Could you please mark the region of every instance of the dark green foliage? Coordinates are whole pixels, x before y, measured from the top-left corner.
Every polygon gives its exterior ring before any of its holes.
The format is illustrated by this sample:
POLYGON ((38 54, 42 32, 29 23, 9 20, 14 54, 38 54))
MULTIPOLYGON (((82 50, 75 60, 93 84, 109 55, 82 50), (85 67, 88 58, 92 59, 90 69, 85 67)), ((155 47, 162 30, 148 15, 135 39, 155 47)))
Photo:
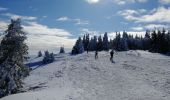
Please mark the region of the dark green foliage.
POLYGON ((169 33, 168 34, 164 33, 166 32, 164 28, 162 31, 158 30, 157 34, 155 30, 154 30, 151 35, 151 47, 150 51, 152 52, 165 53, 163 54, 168 53, 170 52, 169 46, 170 47, 169 33))
POLYGON ((42 52, 40 50, 38 53, 38 57, 42 57, 42 52))
POLYGON ((5 32, 5 36, 3 38, 1 42, 0 53, 0 97, 10 94, 16 93, 21 86, 22 88, 22 84, 21 79, 29 74, 29 70, 24 64, 24 60, 26 60, 28 52, 28 47, 24 41, 25 41, 27 37, 26 38, 26 33, 22 31, 21 23, 20 19, 15 19, 17 20, 11 20, 11 24, 9 24, 8 28, 5 32))
POLYGON ((54 55, 53 53, 49 53, 48 51, 45 51, 45 54, 43 59, 43 63, 46 64, 51 63, 55 60, 54 55))
POLYGON ((82 39, 83 46, 85 51, 88 51, 89 50, 89 46, 90 38, 89 34, 87 34, 83 36, 83 41, 82 39))
POLYGON ((103 49, 103 41, 101 35, 98 37, 97 47, 97 51, 102 51, 103 49))
POLYGON ((80 36, 73 47, 72 52, 72 54, 80 54, 84 52, 84 45, 82 40, 80 36))
POLYGON ((103 50, 108 51, 109 49, 109 43, 107 33, 106 31, 103 38, 103 50))
POLYGON ((60 47, 60 52, 58 53, 65 53, 64 47, 60 47))
MULTIPOLYGON (((83 47, 85 47, 87 51, 87 43, 88 43, 88 47, 89 51, 101 51, 103 50, 108 51, 110 49, 114 49, 118 51, 136 50, 148 50, 152 52, 156 52, 166 54, 170 54, 170 31, 168 31, 163 28, 162 31, 158 30, 155 30, 151 31, 147 30, 144 37, 136 35, 135 37, 132 35, 128 35, 127 32, 124 31, 122 37, 121 34, 116 32, 116 35, 114 39, 110 39, 110 41, 108 41, 108 37, 106 32, 102 40, 101 34, 98 38, 95 36, 92 38, 91 38, 90 42, 86 42, 89 41, 89 35, 84 35, 83 40, 83 47)), ((77 54, 78 53, 78 49, 77 46, 74 46, 72 52, 73 53, 77 54)), ((77 40, 76 45, 78 42, 77 40)))

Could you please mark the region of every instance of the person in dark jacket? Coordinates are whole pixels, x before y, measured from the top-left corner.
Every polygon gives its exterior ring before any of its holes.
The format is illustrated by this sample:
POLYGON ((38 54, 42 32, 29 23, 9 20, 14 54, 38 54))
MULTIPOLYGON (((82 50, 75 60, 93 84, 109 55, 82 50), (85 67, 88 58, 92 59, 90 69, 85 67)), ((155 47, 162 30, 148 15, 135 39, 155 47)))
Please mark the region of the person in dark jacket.
POLYGON ((95 54, 95 59, 98 59, 98 51, 96 49, 95 54))
POLYGON ((111 50, 110 55, 110 61, 114 62, 113 61, 114 50, 111 50))

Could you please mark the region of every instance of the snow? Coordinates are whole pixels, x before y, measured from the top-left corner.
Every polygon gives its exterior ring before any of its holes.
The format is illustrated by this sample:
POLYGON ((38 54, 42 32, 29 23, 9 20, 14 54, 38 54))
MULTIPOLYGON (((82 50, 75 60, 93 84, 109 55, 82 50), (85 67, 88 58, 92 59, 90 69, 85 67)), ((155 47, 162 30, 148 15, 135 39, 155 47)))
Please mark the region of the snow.
MULTIPOLYGON (((68 55, 70 54, 60 54, 55 56, 56 60, 54 63, 39 66, 32 71, 28 77, 24 79, 24 85, 23 90, 27 92, 10 95, 0 99, 1 100, 62 100, 170 100, 170 57, 166 56, 156 53, 150 53, 146 51, 135 50, 137 51, 117 52, 115 53, 114 58, 115 63, 112 63, 109 61, 110 57, 109 52, 99 52, 99 59, 95 60, 94 57, 94 52, 90 52, 89 54, 85 53, 79 55, 73 56, 68 55)), ((30 60, 30 62, 37 62, 42 58, 34 58, 36 59, 30 60)))

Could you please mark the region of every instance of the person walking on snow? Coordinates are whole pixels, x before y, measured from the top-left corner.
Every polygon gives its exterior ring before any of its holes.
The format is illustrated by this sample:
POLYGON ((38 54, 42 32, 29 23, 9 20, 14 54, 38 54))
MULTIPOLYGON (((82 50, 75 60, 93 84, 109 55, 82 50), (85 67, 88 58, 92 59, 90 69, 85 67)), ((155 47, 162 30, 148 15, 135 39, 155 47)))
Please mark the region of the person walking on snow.
POLYGON ((98 59, 98 51, 96 49, 95 54, 95 59, 98 59))
POLYGON ((114 62, 113 61, 114 50, 111 50, 110 55, 110 61, 114 62))

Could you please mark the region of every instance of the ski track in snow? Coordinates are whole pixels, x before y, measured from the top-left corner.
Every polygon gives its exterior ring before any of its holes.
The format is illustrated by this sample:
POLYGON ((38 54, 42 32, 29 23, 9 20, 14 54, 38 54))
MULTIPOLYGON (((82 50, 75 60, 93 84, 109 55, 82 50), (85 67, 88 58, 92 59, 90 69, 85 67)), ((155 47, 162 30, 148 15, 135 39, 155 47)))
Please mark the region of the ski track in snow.
POLYGON ((99 59, 95 60, 94 57, 94 52, 86 53, 74 56, 70 56, 69 54, 61 54, 56 56, 56 61, 53 63, 45 65, 36 69, 32 71, 28 77, 24 79, 24 85, 23 90, 27 92, 10 95, 0 99, 3 100, 62 100, 170 100, 170 57, 155 53, 151 53, 144 51, 140 51, 138 50, 136 51, 119 52, 114 55, 114 59, 115 63, 111 63, 109 59, 109 52, 99 52, 99 59))

